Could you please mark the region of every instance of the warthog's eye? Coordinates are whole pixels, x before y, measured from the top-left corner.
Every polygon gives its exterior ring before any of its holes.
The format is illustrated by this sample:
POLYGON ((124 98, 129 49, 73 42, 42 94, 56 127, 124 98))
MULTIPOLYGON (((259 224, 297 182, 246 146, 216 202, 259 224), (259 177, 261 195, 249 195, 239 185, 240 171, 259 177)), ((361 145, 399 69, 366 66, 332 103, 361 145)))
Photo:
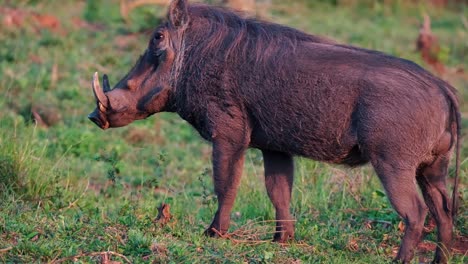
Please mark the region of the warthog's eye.
POLYGON ((161 33, 156 33, 154 37, 155 40, 158 41, 162 40, 164 37, 165 36, 161 33))

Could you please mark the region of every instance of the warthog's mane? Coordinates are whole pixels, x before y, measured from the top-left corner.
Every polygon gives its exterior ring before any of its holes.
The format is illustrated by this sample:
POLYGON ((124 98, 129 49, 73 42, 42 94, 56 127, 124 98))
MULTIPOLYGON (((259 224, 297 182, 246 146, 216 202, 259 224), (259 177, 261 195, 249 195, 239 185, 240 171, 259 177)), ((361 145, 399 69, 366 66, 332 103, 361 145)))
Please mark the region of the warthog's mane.
POLYGON ((202 4, 192 4, 189 8, 191 23, 187 30, 191 31, 192 35, 192 40, 197 45, 196 49, 199 56, 210 55, 221 55, 225 60, 230 61, 236 60, 245 61, 253 61, 260 64, 265 63, 269 64, 280 61, 283 56, 295 50, 299 42, 335 43, 333 41, 322 37, 311 35, 289 27, 246 16, 246 14, 222 7, 211 6, 202 4))

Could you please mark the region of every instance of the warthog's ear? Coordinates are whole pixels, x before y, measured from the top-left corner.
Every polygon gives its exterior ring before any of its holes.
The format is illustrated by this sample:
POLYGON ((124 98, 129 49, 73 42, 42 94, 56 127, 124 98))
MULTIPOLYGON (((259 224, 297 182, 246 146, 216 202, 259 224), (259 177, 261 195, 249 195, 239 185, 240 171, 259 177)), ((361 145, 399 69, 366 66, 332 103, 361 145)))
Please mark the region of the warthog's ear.
POLYGON ((184 26, 188 21, 189 16, 188 15, 188 4, 186 0, 172 0, 169 9, 169 19, 172 24, 176 27, 184 26))

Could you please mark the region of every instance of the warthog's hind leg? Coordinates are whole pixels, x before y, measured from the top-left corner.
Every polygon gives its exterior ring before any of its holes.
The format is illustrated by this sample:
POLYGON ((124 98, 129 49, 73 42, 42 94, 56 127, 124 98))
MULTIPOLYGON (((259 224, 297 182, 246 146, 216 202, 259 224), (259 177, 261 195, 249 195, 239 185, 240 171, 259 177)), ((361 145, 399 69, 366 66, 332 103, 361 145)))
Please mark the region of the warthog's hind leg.
POLYGON ((450 255, 450 251, 452 239, 452 231, 453 227, 452 210, 450 200, 446 190, 446 178, 448 171, 449 158, 445 156, 439 156, 432 164, 421 168, 418 172, 417 177, 417 181, 420 187, 426 203, 430 211, 436 222, 438 231, 438 245, 433 263, 447 263, 447 260, 450 255))
POLYGON ((372 163, 385 189, 390 202, 399 215, 402 217, 406 226, 405 231, 395 262, 402 263, 409 263, 413 257, 415 248, 421 239, 424 225, 424 221, 427 213, 427 209, 417 191, 415 180, 416 169, 401 169, 401 163, 391 163, 388 159, 384 160, 373 159, 372 163))
POLYGON ((294 223, 289 211, 290 207, 291 193, 293 182, 293 174, 294 172, 293 159, 291 155, 285 153, 263 150, 265 173, 265 182, 267 191, 276 211, 276 231, 274 237, 274 241, 282 243, 294 238, 294 223))

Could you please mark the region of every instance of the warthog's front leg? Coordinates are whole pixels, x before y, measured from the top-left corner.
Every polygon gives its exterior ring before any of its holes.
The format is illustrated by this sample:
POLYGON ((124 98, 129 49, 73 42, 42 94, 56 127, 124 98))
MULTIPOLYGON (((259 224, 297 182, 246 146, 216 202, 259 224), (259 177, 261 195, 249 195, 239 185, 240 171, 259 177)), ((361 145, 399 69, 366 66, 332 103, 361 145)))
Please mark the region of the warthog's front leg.
POLYGON ((210 226, 205 232, 206 235, 213 236, 224 235, 228 230, 230 222, 230 214, 234 203, 242 172, 244 161, 244 155, 246 147, 233 144, 229 142, 221 140, 217 140, 213 142, 213 173, 215 192, 218 199, 218 209, 210 226))

